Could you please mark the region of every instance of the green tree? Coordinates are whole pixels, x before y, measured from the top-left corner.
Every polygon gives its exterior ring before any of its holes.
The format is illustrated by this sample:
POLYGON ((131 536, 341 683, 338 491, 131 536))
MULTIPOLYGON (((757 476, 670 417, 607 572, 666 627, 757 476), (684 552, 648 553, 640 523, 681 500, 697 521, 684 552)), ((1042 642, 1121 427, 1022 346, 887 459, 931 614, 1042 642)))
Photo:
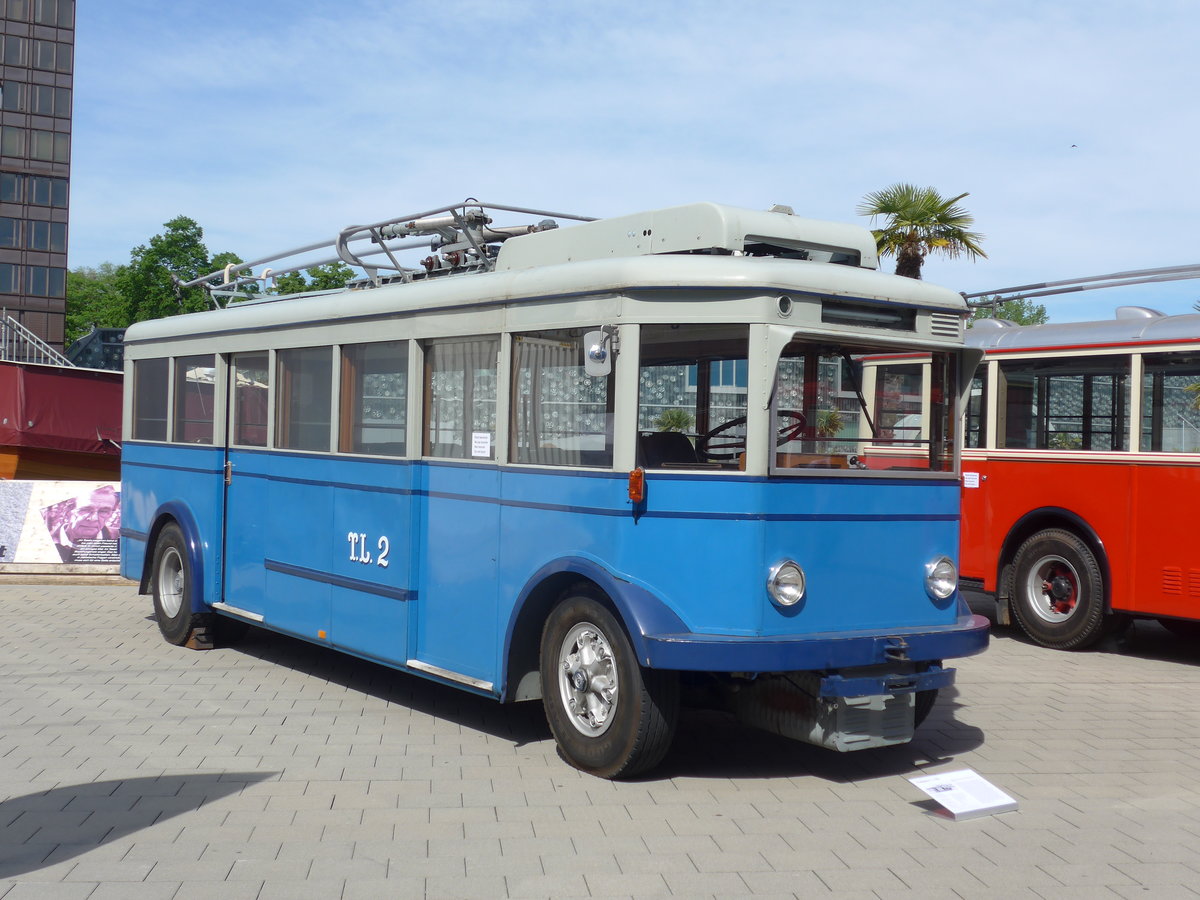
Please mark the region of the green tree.
POLYGON ((66 318, 64 340, 66 347, 90 332, 93 327, 108 328, 122 328, 129 324, 129 314, 126 301, 117 284, 120 269, 107 261, 96 268, 79 267, 67 273, 66 288, 66 318))
POLYGON ((280 275, 275 279, 275 285, 271 292, 282 295, 343 288, 354 276, 354 270, 339 260, 328 264, 311 267, 305 270, 307 277, 299 272, 291 272, 280 275))
MULTIPOLYGON (((1045 306, 1026 298, 1016 298, 998 303, 995 307, 973 307, 968 323, 968 327, 980 319, 996 318, 1010 321, 1020 325, 1036 325, 1048 323, 1049 316, 1045 306)), ((996 298, 982 297, 978 302, 985 302, 996 298)))
MULTIPOLYGON (((223 297, 217 298, 224 306, 229 302, 237 302, 247 299, 251 299, 260 294, 261 290, 258 281, 246 281, 237 287, 238 295, 230 298, 223 297)), ((214 256, 208 265, 206 272, 223 271, 227 265, 237 266, 243 262, 242 258, 234 252, 225 251, 214 256)), ((243 275, 248 273, 230 271, 231 278, 236 278, 239 273, 243 275)))
POLYGON ((311 280, 310 290, 326 290, 343 288, 354 276, 353 270, 347 265, 341 262, 334 262, 326 265, 310 268, 305 271, 311 280))
POLYGON ((179 216, 165 223, 165 232, 151 238, 148 244, 132 249, 130 263, 121 270, 117 285, 129 303, 130 323, 206 309, 210 306, 202 288, 179 289, 172 276, 182 281, 190 280, 208 272, 209 254, 203 242, 203 231, 195 221, 185 216, 179 216))
POLYGON ((212 258, 203 241, 203 230, 192 218, 179 216, 163 224, 166 231, 151 238, 147 244, 133 248, 129 265, 121 267, 116 280, 117 286, 127 301, 130 323, 134 322, 208 309, 211 305, 207 292, 199 287, 181 288, 178 283, 189 281, 223 267, 228 263, 242 261, 233 253, 222 253, 212 258))
POLYGON ((983 235, 969 230, 975 222, 972 216, 956 203, 969 194, 963 193, 951 198, 944 198, 934 188, 898 183, 881 190, 867 194, 857 208, 858 214, 871 217, 873 225, 878 218, 883 218, 883 227, 873 230, 880 256, 895 256, 897 260, 895 274, 920 280, 925 257, 931 253, 940 253, 952 258, 964 255, 972 259, 986 256, 980 245, 983 235))

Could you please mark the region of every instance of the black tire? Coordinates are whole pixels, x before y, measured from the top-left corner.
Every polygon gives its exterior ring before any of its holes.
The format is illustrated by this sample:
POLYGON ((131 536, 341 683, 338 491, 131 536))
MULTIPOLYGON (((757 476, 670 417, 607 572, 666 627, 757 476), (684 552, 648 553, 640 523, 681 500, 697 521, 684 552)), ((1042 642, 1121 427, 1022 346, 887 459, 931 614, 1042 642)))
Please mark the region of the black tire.
POLYGON ((168 642, 177 645, 200 646, 208 641, 205 616, 193 612, 193 595, 195 588, 185 542, 181 529, 173 522, 164 526, 158 536, 155 546, 150 581, 155 617, 161 632, 168 642))
POLYGON ((914 702, 914 729, 920 726, 927 718, 931 712, 935 704, 938 697, 938 690, 936 689, 917 691, 914 702))
POLYGON ((678 673, 641 668, 620 622, 607 606, 602 594, 590 586, 581 586, 567 592, 545 621, 541 642, 540 667, 545 714, 563 759, 580 770, 605 778, 629 777, 656 766, 667 752, 673 737, 679 704, 678 673), (584 715, 573 714, 572 707, 589 710, 584 715), (611 696, 603 694, 613 685, 611 696))
POLYGON ((1022 544, 1016 555, 1011 606, 1016 621, 1027 636, 1037 643, 1053 649, 1072 650, 1086 649, 1096 643, 1106 632, 1104 576, 1097 559, 1087 544, 1075 534, 1061 529, 1047 529, 1033 535, 1022 544))

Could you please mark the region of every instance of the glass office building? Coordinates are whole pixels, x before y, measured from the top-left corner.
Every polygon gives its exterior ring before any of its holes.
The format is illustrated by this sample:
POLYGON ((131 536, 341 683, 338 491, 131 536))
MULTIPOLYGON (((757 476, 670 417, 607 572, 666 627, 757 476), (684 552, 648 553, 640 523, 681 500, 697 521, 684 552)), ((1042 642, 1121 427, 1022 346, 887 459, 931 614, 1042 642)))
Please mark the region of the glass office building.
POLYGON ((75 0, 0 0, 0 174, 0 308, 55 348, 62 350, 65 313, 72 95, 74 55, 75 0))

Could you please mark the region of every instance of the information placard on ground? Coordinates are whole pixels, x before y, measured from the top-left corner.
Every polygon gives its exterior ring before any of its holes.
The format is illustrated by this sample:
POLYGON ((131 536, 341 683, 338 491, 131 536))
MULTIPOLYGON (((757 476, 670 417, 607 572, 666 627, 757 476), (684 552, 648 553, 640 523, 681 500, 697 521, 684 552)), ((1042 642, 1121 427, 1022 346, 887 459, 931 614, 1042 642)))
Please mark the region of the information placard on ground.
POLYGON ((971 769, 953 771, 916 777, 907 779, 940 805, 944 809, 937 811, 956 820, 960 820, 1017 810, 1017 801, 997 788, 971 769))

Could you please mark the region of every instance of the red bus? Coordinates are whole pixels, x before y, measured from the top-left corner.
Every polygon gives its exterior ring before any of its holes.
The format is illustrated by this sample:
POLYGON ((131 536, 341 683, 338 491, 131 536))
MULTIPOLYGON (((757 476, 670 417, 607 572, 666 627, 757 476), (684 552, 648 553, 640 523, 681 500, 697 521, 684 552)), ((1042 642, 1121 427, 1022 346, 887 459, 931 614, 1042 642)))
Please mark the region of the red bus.
POLYGON ((1034 642, 1057 649, 1083 649, 1134 618, 1155 618, 1177 633, 1200 632, 1200 550, 1196 538, 1197 503, 1200 499, 1200 314, 1167 316, 1141 307, 1120 307, 1112 320, 1021 327, 998 320, 977 321, 965 340, 985 353, 972 383, 964 425, 961 570, 964 588, 976 587, 996 595, 998 623, 1016 623, 1034 642))

